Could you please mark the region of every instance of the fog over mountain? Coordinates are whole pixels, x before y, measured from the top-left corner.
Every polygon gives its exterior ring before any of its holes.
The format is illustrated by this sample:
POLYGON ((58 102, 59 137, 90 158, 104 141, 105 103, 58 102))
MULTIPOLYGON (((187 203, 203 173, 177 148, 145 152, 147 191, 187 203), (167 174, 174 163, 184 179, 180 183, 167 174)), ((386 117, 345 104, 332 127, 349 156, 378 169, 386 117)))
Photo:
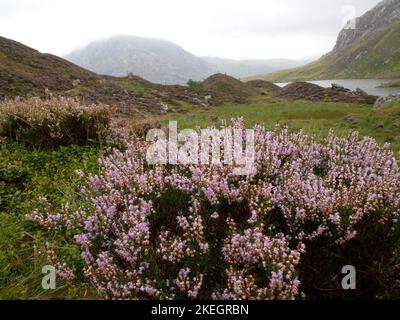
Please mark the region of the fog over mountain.
POLYGON ((133 74, 155 83, 172 84, 185 84, 189 80, 202 80, 215 73, 225 73, 237 78, 275 71, 281 69, 295 67, 303 64, 307 61, 296 61, 285 59, 253 60, 236 60, 213 57, 198 57, 185 50, 178 45, 168 41, 134 36, 114 36, 107 39, 95 42, 66 56, 68 60, 82 67, 99 74, 115 76, 125 76, 129 74, 133 74))
POLYGON ((273 72, 278 70, 297 67, 305 64, 312 61, 310 60, 301 60, 277 59, 253 60, 240 60, 228 59, 216 57, 201 57, 206 61, 211 64, 216 68, 219 73, 225 73, 234 77, 238 78, 247 77, 263 73, 273 72))
POLYGON ((154 83, 179 84, 185 83, 190 79, 198 80, 203 79, 212 74, 216 70, 213 66, 204 61, 200 58, 195 56, 173 43, 162 40, 130 36, 115 36, 108 39, 92 43, 82 49, 69 54, 66 58, 70 61, 80 66, 95 72, 99 74, 117 76, 125 76, 131 73, 139 76, 154 83))

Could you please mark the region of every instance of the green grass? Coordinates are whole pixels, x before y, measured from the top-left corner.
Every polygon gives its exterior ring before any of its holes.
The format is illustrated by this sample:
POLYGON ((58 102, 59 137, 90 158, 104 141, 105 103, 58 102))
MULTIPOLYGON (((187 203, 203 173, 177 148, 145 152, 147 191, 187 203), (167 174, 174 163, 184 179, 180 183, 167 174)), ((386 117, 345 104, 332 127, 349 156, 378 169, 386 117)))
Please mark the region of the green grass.
POLYGON ((380 87, 385 88, 396 88, 400 87, 400 81, 395 81, 393 82, 385 83, 380 86, 380 87))
POLYGON ((0 299, 26 299, 81 298, 96 296, 91 287, 79 287, 61 281, 57 282, 57 289, 47 291, 42 289, 41 284, 42 277, 41 270, 46 263, 45 244, 50 237, 34 224, 26 219, 26 215, 30 213, 36 208, 40 207, 39 197, 46 196, 56 207, 67 201, 79 203, 79 185, 76 181, 75 170, 80 169, 95 173, 98 168, 97 159, 99 155, 97 148, 70 146, 51 151, 47 150, 30 149, 14 142, 4 141, 0 146, 0 299))
POLYGON ((186 107, 187 113, 177 113, 165 115, 157 118, 163 125, 167 125, 169 120, 177 120, 179 128, 192 128, 196 126, 205 127, 209 125, 219 125, 222 120, 228 120, 234 117, 244 117, 246 126, 250 126, 256 123, 265 124, 267 128, 273 129, 277 124, 286 125, 292 130, 298 130, 302 129, 308 132, 322 136, 327 134, 332 127, 337 134, 344 134, 350 131, 358 131, 363 135, 375 137, 380 142, 390 142, 396 151, 400 150, 400 105, 381 111, 373 111, 371 106, 355 104, 280 100, 266 97, 254 99, 252 103, 244 105, 240 104, 226 104, 207 110, 190 107, 186 107))
POLYGON ((145 82, 141 82, 133 80, 128 77, 124 78, 118 78, 110 80, 110 82, 128 91, 128 92, 135 93, 143 94, 151 90, 151 86, 145 82))

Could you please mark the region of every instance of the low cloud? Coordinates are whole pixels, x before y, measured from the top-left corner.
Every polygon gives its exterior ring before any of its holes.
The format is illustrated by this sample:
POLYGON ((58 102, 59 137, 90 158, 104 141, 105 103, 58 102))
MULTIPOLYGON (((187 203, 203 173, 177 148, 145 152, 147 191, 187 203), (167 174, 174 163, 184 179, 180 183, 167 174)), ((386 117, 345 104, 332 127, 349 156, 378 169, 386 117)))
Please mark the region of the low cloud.
POLYGON ((134 1, 120 0, 30 0, 0 0, 0 25, 1 35, 17 40, 42 51, 63 55, 76 48, 84 45, 90 41, 116 34, 129 34, 148 37, 162 38, 175 42, 191 52, 200 55, 215 55, 233 58, 299 58, 320 55, 330 50, 334 44, 337 35, 342 26, 345 15, 341 10, 346 6, 354 6, 356 14, 360 15, 377 4, 380 0, 337 0, 333 1, 319 0, 246 0, 205 0, 201 1, 161 0, 134 1))

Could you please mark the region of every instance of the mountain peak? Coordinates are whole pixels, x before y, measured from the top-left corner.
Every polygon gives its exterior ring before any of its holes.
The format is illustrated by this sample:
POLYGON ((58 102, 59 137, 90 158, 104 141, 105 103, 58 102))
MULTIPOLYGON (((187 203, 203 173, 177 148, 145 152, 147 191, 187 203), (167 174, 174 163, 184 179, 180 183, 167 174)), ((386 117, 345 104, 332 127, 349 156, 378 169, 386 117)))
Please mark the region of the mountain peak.
POLYGON ((169 84, 186 84, 188 80, 202 80, 212 74, 214 70, 213 66, 204 61, 200 58, 193 55, 174 43, 164 40, 133 36, 117 35, 104 40, 94 42, 82 49, 74 52, 67 56, 68 60, 82 67, 97 73, 114 76, 125 76, 129 74, 134 74, 144 78, 149 81, 156 83, 169 84))

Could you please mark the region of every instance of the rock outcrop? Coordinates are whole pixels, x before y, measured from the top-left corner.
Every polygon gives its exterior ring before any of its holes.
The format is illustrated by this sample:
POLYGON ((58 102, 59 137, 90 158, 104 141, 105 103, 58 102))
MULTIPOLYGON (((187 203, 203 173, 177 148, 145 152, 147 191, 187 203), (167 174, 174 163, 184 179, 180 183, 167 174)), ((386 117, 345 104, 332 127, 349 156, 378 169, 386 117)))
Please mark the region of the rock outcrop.
POLYGON ((373 110, 378 110, 391 107, 392 105, 396 104, 400 104, 400 94, 390 94, 392 95, 383 96, 378 99, 375 103, 373 108, 375 109, 373 110))
POLYGON ((338 37, 336 45, 333 51, 337 51, 377 30, 385 27, 396 21, 400 20, 400 0, 384 0, 372 9, 362 16, 356 19, 356 29, 343 29, 340 33, 338 37))
POLYGON ((359 89, 354 91, 335 85, 330 88, 324 88, 315 84, 304 82, 294 82, 284 86, 281 90, 274 94, 275 97, 283 98, 293 100, 307 100, 312 101, 339 102, 352 103, 369 104, 374 104, 377 98, 377 97, 369 95, 359 89))

